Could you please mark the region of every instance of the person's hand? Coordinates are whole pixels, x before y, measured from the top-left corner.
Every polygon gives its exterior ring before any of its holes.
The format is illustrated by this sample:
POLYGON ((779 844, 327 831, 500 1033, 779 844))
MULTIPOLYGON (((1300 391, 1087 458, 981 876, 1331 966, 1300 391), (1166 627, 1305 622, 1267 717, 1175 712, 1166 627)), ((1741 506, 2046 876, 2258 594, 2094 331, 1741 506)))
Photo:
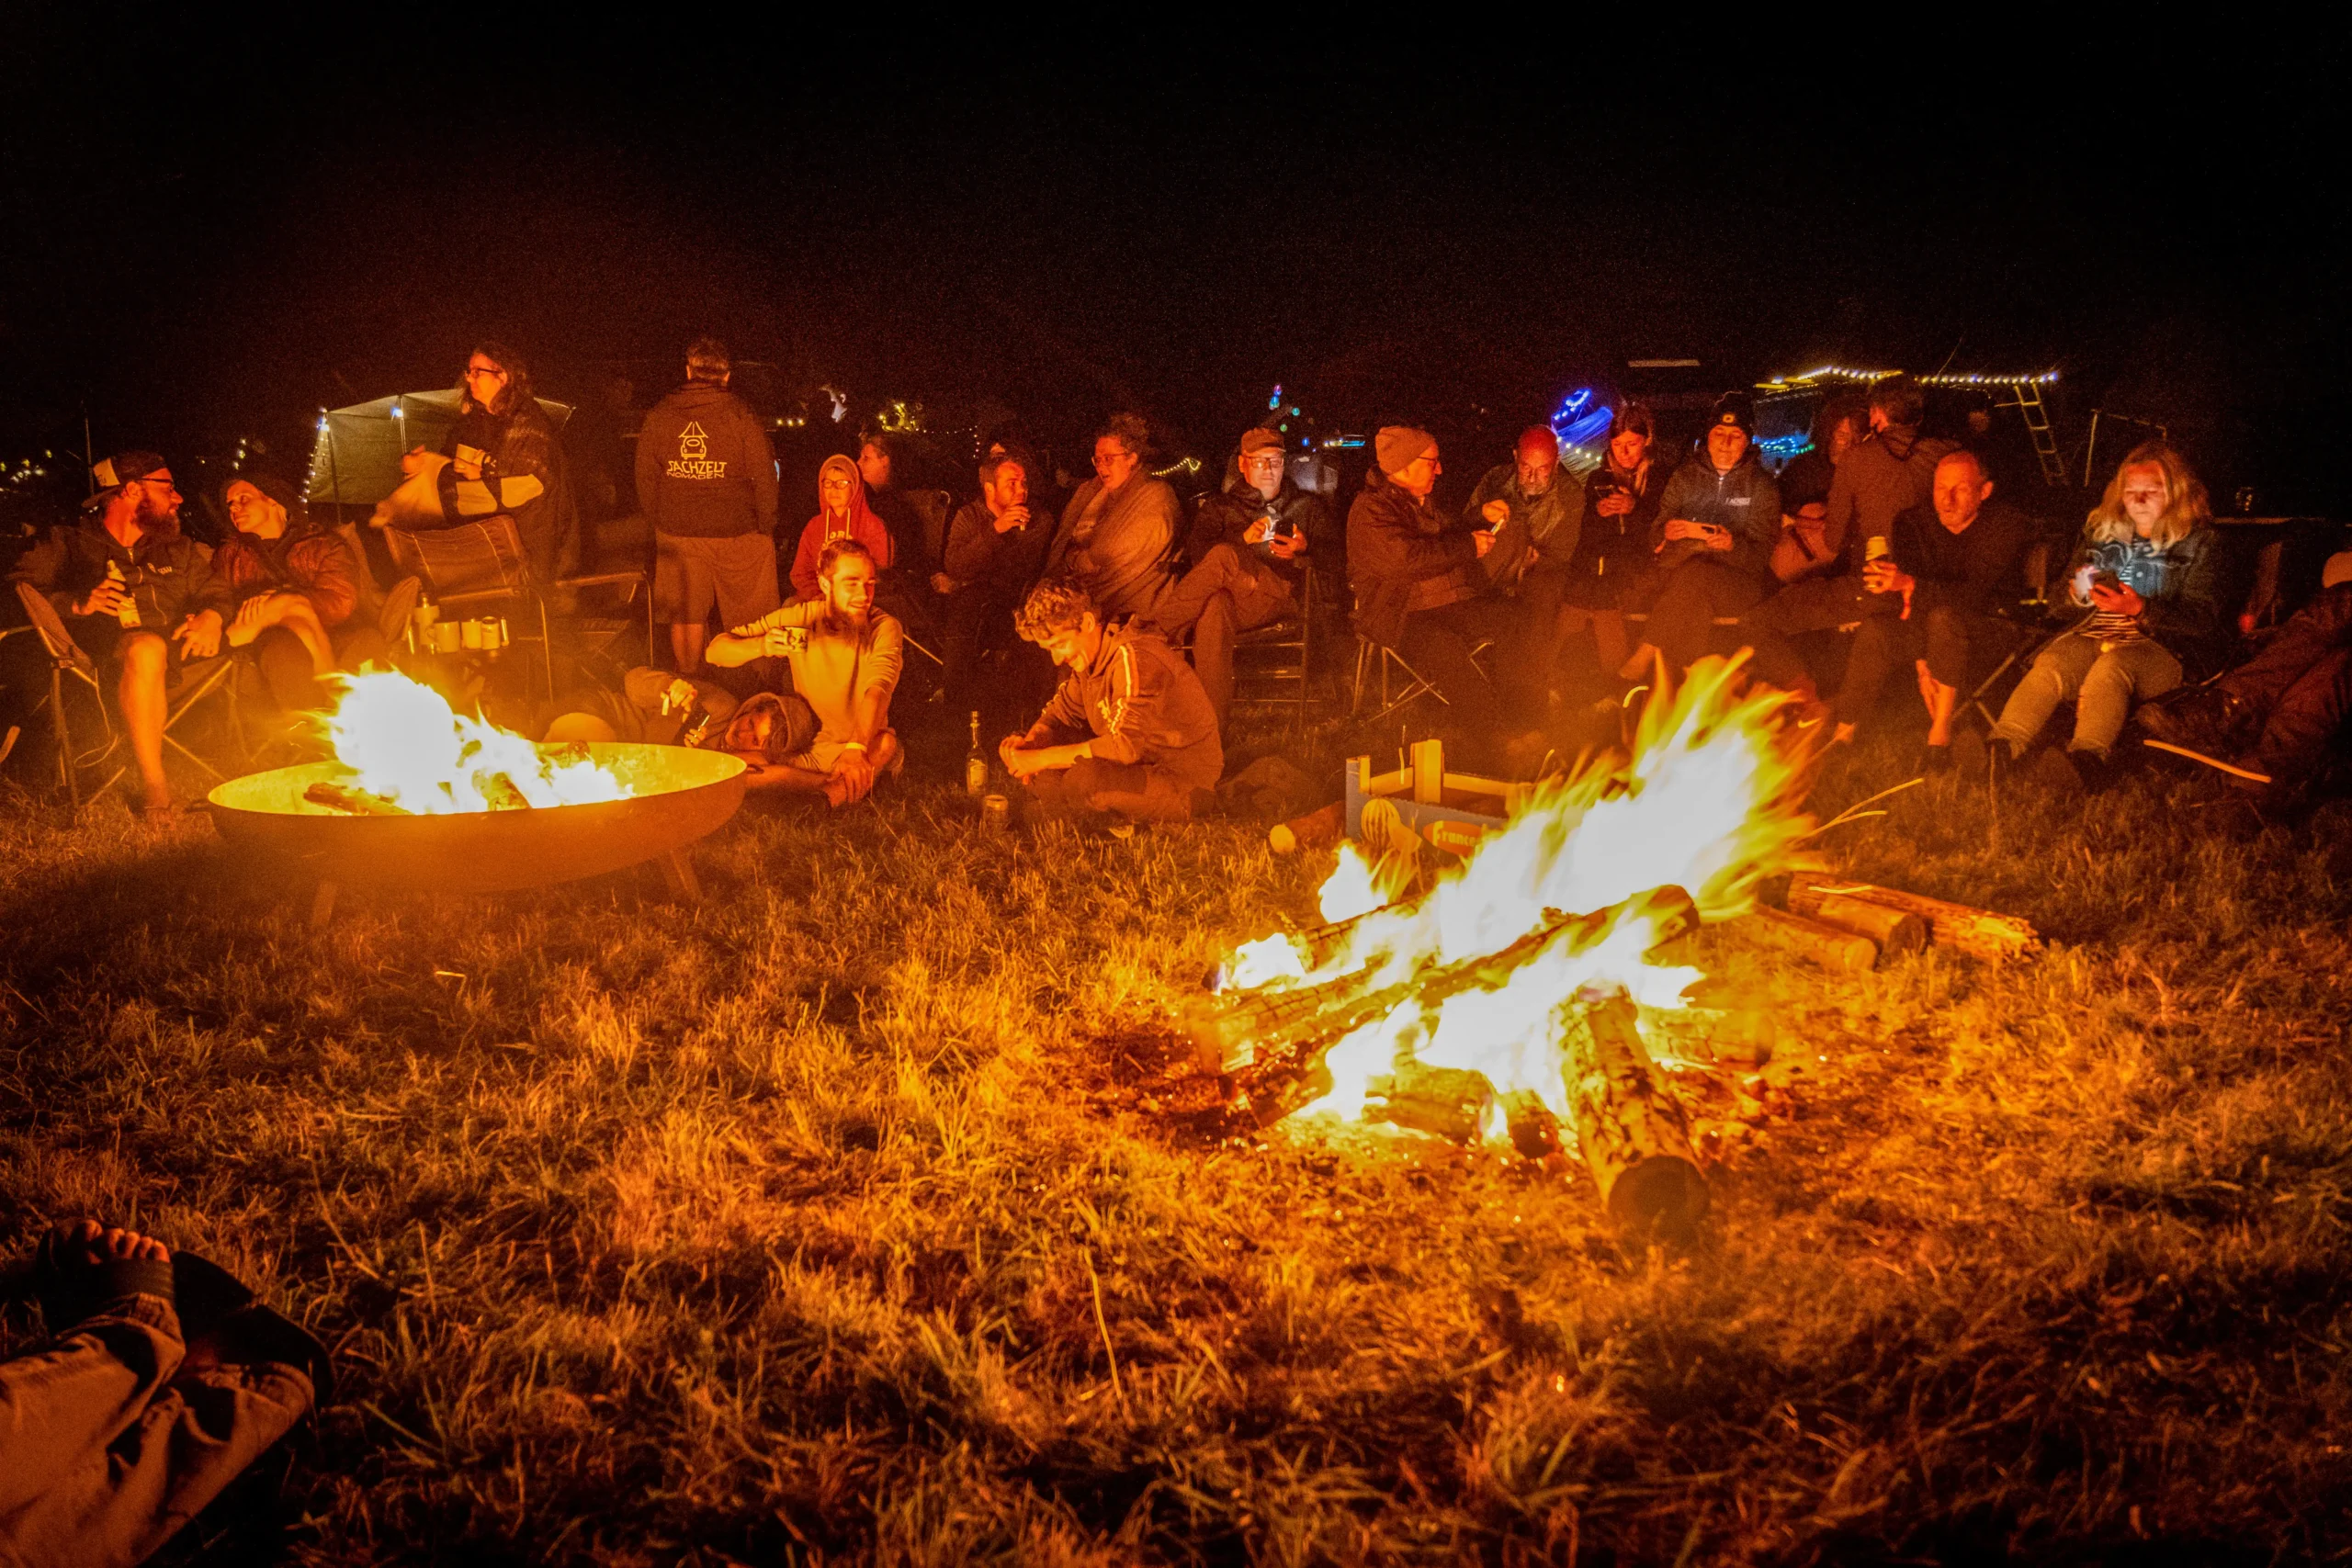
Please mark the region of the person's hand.
POLYGON ((1269 547, 1270 554, 1278 559, 1286 560, 1294 558, 1306 549, 1306 542, 1304 534, 1293 532, 1272 535, 1269 547))
POLYGON ((1481 509, 1481 517, 1489 525, 1498 527, 1509 522, 1510 509, 1508 502, 1498 499, 1486 502, 1481 509))
POLYGON ((1472 536, 1477 558, 1483 559, 1491 550, 1495 542, 1495 534, 1490 530, 1475 531, 1472 536))
POLYGON ((993 520, 994 530, 1001 535, 1017 529, 1025 528, 1031 518, 1030 509, 1024 504, 1010 508, 993 520))
POLYGON ((76 616, 119 615, 122 607, 131 601, 123 582, 109 578, 98 583, 85 600, 74 607, 76 616))
POLYGON ((231 647, 243 647, 251 644, 264 628, 264 617, 267 604, 268 595, 257 595, 248 598, 240 604, 234 616, 227 627, 226 639, 231 647))
POLYGON ((1697 531, 1696 536, 1706 548, 1716 551, 1727 551, 1734 547, 1734 537, 1728 530, 1719 525, 1709 524, 1694 525, 1697 531))
POLYGON ((179 643, 183 658, 188 660, 210 659, 220 651, 224 622, 219 612, 209 609, 187 616, 173 635, 179 643))
POLYGON ((1000 761, 1009 773, 1016 778, 1025 777, 1016 768, 1013 760, 1019 752, 1020 737, 1007 736, 1001 740, 998 753, 1000 761))
POLYGON ((957 592, 962 584, 944 572, 933 572, 929 579, 933 592, 943 597, 950 596, 957 592))
POLYGON ((798 639, 793 634, 803 628, 777 626, 770 629, 763 635, 762 645, 762 656, 773 658, 787 658, 793 650, 794 645, 798 639))
POLYGON ((839 756, 832 770, 832 777, 842 783, 844 797, 841 804, 847 804, 863 798, 871 791, 876 776, 876 771, 868 753, 858 750, 847 750, 839 756))
POLYGON ((1037 753, 1023 750, 1017 745, 1014 738, 1008 738, 1001 747, 1000 757, 1009 774, 1017 781, 1025 782, 1035 773, 1042 771, 1037 753))
POLYGON ((400 463, 403 477, 412 477, 423 468, 428 456, 426 448, 421 445, 401 455, 400 463))
POLYGON ((1662 531, 1663 539, 1669 542, 1685 539, 1703 537, 1704 531, 1702 525, 1686 519, 1669 519, 1664 525, 1662 531))
POLYGON ((1864 586, 1871 592, 1883 594, 1892 592, 1907 594, 1914 590, 1917 581, 1888 559, 1866 563, 1863 573, 1864 586))
POLYGON ((1273 519, 1270 516, 1258 518, 1245 529, 1243 543, 1253 546, 1265 542, 1271 536, 1273 519))
POLYGON ((2089 590, 2089 598, 2094 606, 2102 611, 2135 617, 2144 610, 2145 601, 2128 584, 2094 581, 2089 590))
POLYGON ((662 692, 661 699, 661 715, 667 716, 674 713, 682 716, 689 712, 697 699, 697 691, 691 682, 682 676, 673 679, 662 692))
POLYGON ((1634 501, 1632 496, 1621 491, 1612 491, 1600 498, 1596 504, 1596 510, 1599 515, 1614 517, 1627 514, 1634 509, 1634 501))

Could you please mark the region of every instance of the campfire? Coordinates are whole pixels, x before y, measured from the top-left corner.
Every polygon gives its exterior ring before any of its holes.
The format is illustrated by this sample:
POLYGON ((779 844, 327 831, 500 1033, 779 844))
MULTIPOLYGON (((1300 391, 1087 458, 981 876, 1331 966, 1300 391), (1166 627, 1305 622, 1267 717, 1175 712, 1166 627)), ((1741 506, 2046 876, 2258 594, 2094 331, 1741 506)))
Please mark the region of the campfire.
POLYGON ((337 760, 354 777, 350 784, 330 780, 311 784, 306 797, 316 804, 357 814, 436 815, 568 806, 620 800, 628 793, 610 770, 594 761, 583 746, 544 747, 482 720, 457 713, 436 691, 397 672, 371 671, 345 678, 343 695, 325 726, 337 760))
POLYGON ((1737 664, 1709 660, 1672 695, 1656 694, 1642 712, 1630 747, 1536 788, 1512 821, 1417 898, 1384 903, 1384 871, 1350 845, 1321 891, 1322 926, 1248 942, 1232 956, 1220 994, 1188 1021, 1194 1040, 1241 1080, 1260 1122, 1321 1114, 1512 1145, 1532 1156, 1571 1145, 1591 1169, 1612 1215, 1637 1227, 1684 1228, 1707 1202, 1684 1112, 1657 1061, 1705 1053, 1737 1028, 1732 1014, 1697 1005, 1691 992, 1706 977, 1675 950, 1701 924, 1747 914, 1764 877, 1812 865, 1800 845, 1815 825, 1801 810, 1801 765, 1774 733, 1780 694, 1738 693, 1737 664))

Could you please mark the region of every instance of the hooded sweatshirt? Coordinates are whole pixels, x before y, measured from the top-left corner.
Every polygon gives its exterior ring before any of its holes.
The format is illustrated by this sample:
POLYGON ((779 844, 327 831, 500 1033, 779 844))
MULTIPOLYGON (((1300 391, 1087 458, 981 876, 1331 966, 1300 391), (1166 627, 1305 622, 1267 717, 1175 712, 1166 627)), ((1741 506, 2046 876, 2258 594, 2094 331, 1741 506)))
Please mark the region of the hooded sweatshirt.
POLYGON ((821 511, 804 526, 789 575, 797 598, 809 601, 819 597, 819 563, 824 546, 835 537, 854 536, 873 553, 876 571, 888 570, 894 561, 893 541, 886 525, 867 503, 865 485, 854 460, 836 454, 820 466, 818 485, 821 511), (851 488, 847 516, 835 517, 821 510, 821 499, 825 476, 835 471, 845 471, 851 488))
POLYGON ((1728 552, 1709 552, 1705 558, 1718 559, 1734 570, 1762 579, 1767 573, 1770 550, 1781 531, 1778 485, 1761 465, 1752 442, 1731 470, 1718 471, 1703 446, 1676 470, 1661 494, 1653 528, 1653 547, 1662 543, 1664 524, 1678 519, 1718 525, 1731 532, 1735 542, 1728 552))
POLYGON ((1091 668, 1066 675, 1032 730, 1087 730, 1093 736, 1092 754, 1108 761, 1167 769, 1193 788, 1213 788, 1224 771, 1216 716, 1195 672, 1159 635, 1131 624, 1107 630, 1091 668))
POLYGON ((742 400, 719 384, 690 381, 667 396, 647 414, 637 446, 636 486, 645 517, 656 532, 677 537, 730 537, 775 532, 779 491, 775 457, 768 433, 742 400))

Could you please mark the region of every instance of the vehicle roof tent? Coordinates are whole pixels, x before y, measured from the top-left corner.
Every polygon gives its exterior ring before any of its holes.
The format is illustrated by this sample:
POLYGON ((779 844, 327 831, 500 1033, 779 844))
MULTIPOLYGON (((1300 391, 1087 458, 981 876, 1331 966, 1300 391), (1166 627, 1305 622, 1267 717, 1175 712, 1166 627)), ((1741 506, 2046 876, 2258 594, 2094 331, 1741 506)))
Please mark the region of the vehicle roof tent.
MULTIPOLYGON (((321 413, 305 494, 307 502, 373 507, 403 482, 400 457, 417 446, 438 452, 459 416, 460 393, 453 388, 397 394, 321 413)), ((573 412, 572 406, 543 398, 537 400, 553 429, 560 432, 573 412)))

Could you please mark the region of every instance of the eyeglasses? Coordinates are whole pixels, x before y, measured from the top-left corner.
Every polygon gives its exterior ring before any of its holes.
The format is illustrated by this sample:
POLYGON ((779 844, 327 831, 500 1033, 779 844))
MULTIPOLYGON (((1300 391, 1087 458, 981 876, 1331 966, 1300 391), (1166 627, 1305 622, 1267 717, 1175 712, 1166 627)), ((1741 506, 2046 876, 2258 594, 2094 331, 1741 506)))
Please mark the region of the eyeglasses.
POLYGON ((502 378, 507 378, 508 373, 503 369, 495 367, 486 367, 469 365, 464 371, 465 378, 471 378, 488 377, 502 378))

